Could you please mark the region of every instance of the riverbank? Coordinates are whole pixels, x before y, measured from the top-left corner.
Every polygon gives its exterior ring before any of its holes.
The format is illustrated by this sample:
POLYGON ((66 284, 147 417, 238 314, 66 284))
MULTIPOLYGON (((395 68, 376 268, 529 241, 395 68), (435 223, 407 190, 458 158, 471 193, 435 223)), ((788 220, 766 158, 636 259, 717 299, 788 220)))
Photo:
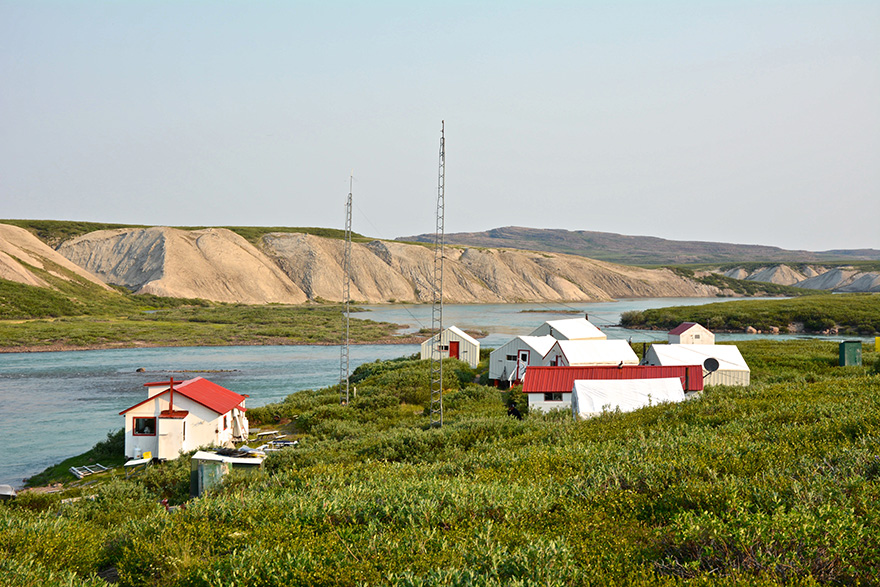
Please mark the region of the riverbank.
MULTIPOLYGON (((7 353, 32 353, 105 350, 121 349, 160 348, 217 347, 244 346, 338 346, 340 341, 306 342, 279 338, 277 339, 262 339, 258 342, 234 342, 219 344, 176 344, 172 342, 168 344, 153 343, 140 341, 118 342, 87 345, 72 345, 55 343, 46 345, 39 345, 8 347, 0 347, 0 354, 7 353)), ((421 344, 425 339, 425 335, 406 335, 404 336, 392 336, 371 340, 352 341, 351 345, 402 345, 421 344)))
MULTIPOLYGON (((320 344, 338 344, 343 313, 339 306, 224 306, 169 308, 122 315, 76 316, 27 320, 0 320, 0 348, 7 352, 24 352, 179 346, 307 345, 320 344)), ((350 336, 353 343, 368 344, 408 344, 408 340, 399 340, 399 324, 350 318, 350 336)))

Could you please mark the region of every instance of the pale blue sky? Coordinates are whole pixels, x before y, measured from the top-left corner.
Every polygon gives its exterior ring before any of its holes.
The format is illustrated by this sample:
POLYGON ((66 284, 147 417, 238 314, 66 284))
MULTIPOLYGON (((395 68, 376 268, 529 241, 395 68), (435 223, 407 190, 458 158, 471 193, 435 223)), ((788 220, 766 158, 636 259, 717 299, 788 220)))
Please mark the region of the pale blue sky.
POLYGON ((606 231, 687 240, 713 240, 808 249, 880 247, 880 1, 424 2, 13 1, 0 0, 0 217, 63 219, 170 225, 273 225, 341 227, 349 172, 354 169, 355 231, 385 238, 433 231, 440 120, 447 120, 447 232, 474 231, 509 225, 606 231))

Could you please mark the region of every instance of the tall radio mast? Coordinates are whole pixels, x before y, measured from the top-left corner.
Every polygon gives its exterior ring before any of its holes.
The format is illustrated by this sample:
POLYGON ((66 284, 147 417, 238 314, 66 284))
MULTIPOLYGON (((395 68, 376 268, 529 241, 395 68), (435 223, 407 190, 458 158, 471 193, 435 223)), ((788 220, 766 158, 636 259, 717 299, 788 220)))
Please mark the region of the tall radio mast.
POLYGON ((441 133, 440 142, 436 222, 432 291, 433 295, 432 320, 433 339, 431 353, 431 400, 430 411, 432 427, 442 427, 443 421, 442 385, 443 381, 442 355, 443 305, 442 301, 443 295, 444 220, 445 196, 445 122, 441 120, 441 133))
POLYGON ((350 368, 349 360, 350 342, 350 291, 351 269, 351 236, 352 202, 353 174, 350 178, 350 190, 347 197, 345 211, 346 209, 345 234, 343 249, 343 293, 342 298, 344 307, 340 363, 340 404, 347 405, 349 401, 349 390, 350 368))

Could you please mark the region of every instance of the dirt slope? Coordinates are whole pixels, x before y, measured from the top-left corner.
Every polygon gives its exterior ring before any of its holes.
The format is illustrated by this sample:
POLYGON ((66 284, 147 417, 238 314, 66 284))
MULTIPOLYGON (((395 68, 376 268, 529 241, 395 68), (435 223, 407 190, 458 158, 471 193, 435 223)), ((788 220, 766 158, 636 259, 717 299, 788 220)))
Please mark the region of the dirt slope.
POLYGON ((763 268, 754 272, 745 279, 752 281, 767 282, 782 285, 793 285, 807 278, 806 276, 790 267, 786 265, 778 265, 770 267, 763 268))
POLYGON ((240 236, 228 230, 214 228, 192 231, 161 227, 142 229, 123 229, 96 231, 62 243, 57 250, 70 260, 97 275, 106 282, 125 286, 139 293, 150 293, 163 296, 202 298, 222 302, 261 303, 303 303, 307 297, 272 260, 240 236))
POLYGON ((83 279, 109 289, 102 281, 73 263, 41 241, 25 229, 0 223, 0 278, 32 286, 49 287, 48 283, 30 270, 25 264, 45 270, 55 276, 70 281, 69 271, 83 279))
POLYGON ((850 267, 838 267, 798 283, 795 287, 799 287, 846 292, 871 292, 880 291, 880 273, 873 272, 869 273, 862 272, 850 267))
POLYGON ((750 273, 742 267, 728 270, 723 274, 730 277, 752 281, 773 283, 811 289, 819 289, 842 292, 880 292, 880 272, 863 272, 852 267, 826 267, 819 265, 803 265, 796 269, 788 265, 781 264, 758 268, 750 273))
MULTIPOLYGON (((651 270, 614 265, 571 255, 510 250, 445 247, 444 299, 451 303, 478 303, 606 300, 617 297, 707 296, 716 294, 718 289, 692 282, 666 270, 651 270)), ((434 253, 429 247, 389 241, 375 241, 368 244, 352 244, 352 299, 373 303, 430 301, 434 253)), ((342 294, 342 242, 303 234, 273 233, 264 237, 261 246, 310 297, 338 301, 342 294)))

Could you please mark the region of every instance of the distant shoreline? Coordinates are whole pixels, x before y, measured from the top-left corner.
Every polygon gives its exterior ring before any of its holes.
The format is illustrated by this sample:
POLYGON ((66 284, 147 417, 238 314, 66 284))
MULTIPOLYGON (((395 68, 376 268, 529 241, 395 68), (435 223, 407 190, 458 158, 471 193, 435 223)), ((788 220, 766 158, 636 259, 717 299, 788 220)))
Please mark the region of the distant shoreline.
MULTIPOLYGON (((202 345, 184 344, 159 344, 134 341, 128 342, 113 342, 90 345, 73 345, 61 344, 39 345, 30 345, 10 347, 0 347, 0 354, 34 353, 126 349, 151 348, 176 348, 250 346, 338 346, 339 342, 313 342, 291 341, 288 338, 269 342, 235 342, 227 344, 206 344, 202 345)), ((424 335, 417 336, 409 335, 401 337, 385 337, 371 341, 363 341, 351 342, 352 345, 394 345, 421 344, 428 337, 424 335)))

